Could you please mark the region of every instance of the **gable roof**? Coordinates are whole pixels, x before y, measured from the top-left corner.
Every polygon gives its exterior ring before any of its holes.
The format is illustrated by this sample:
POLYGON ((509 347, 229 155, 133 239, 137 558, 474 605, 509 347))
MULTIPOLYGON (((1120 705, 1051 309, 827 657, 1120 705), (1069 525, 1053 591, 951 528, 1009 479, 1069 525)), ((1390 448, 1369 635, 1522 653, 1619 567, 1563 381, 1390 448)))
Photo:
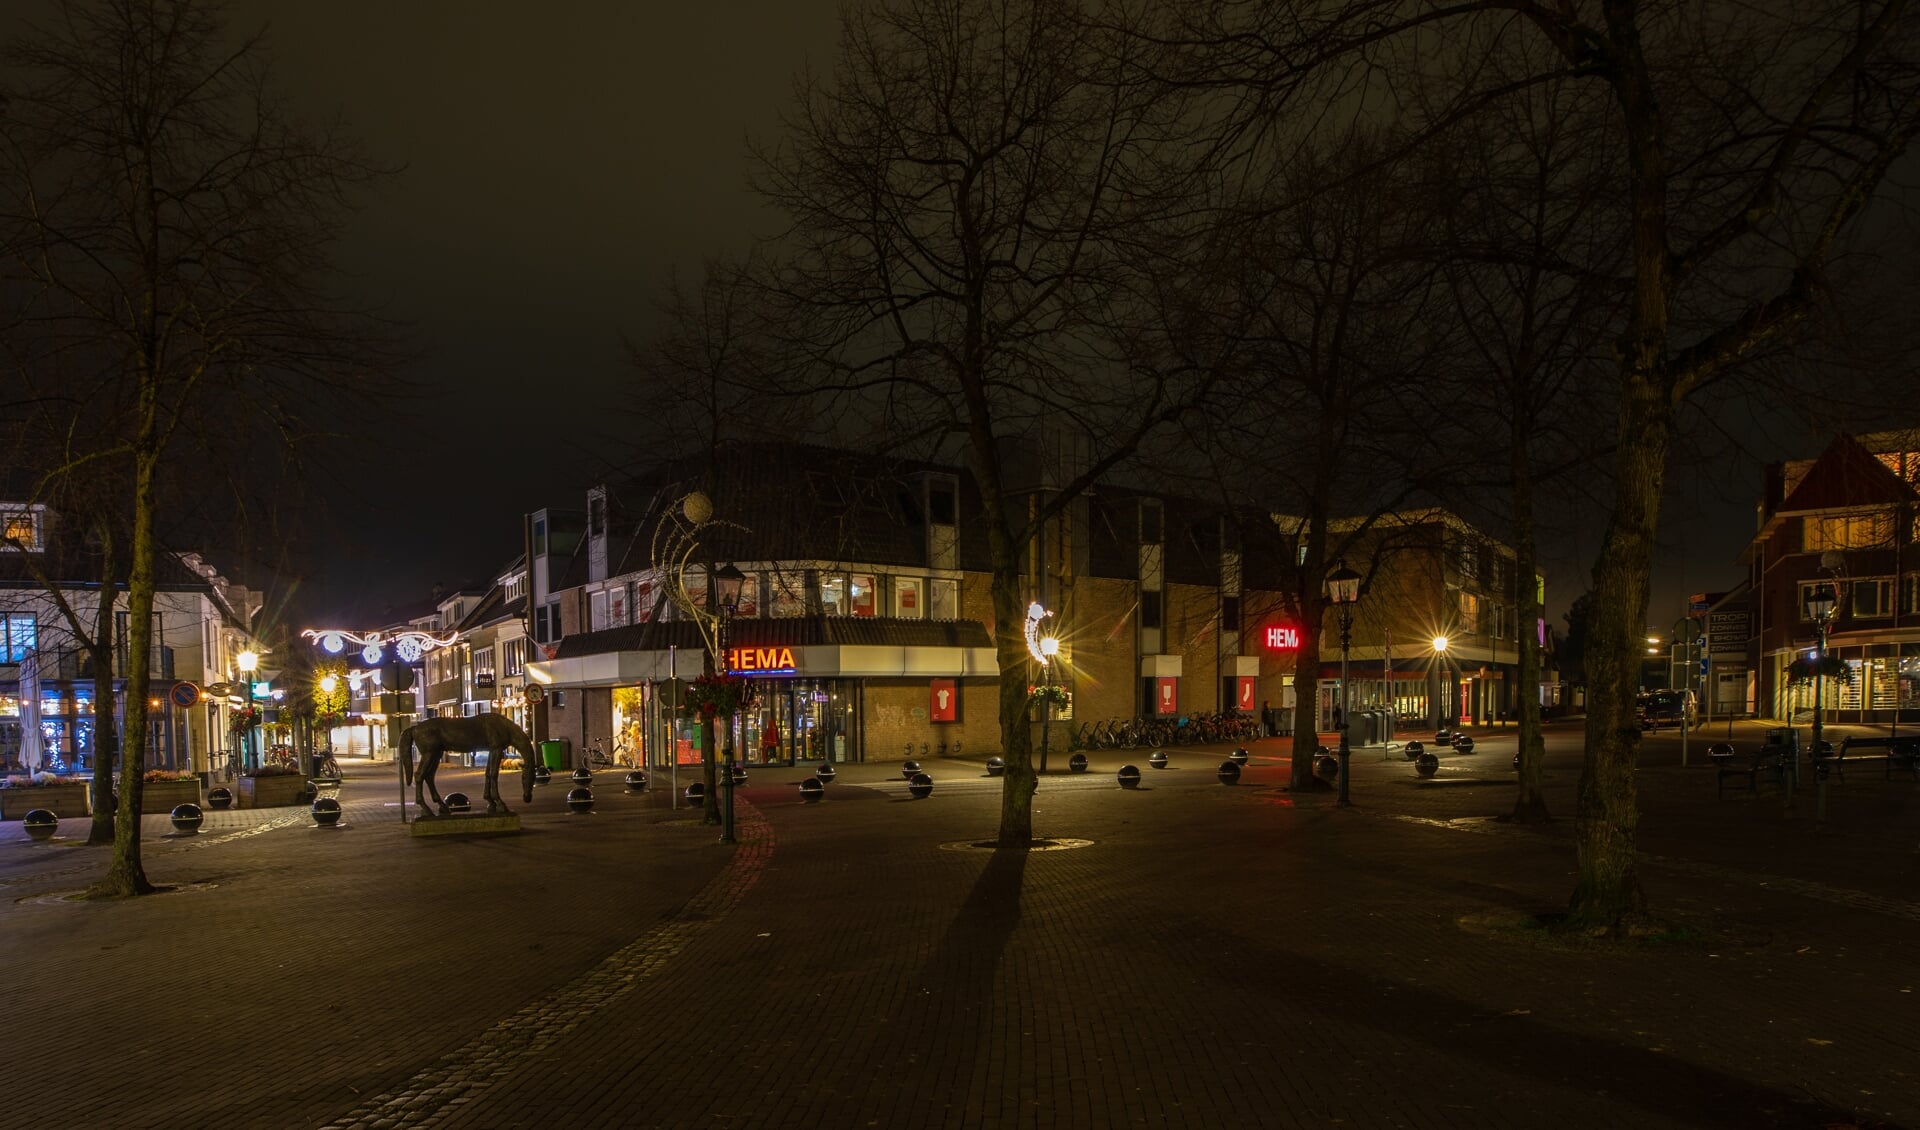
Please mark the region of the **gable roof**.
POLYGON ((1781 502, 1776 514, 1800 514, 1845 508, 1896 505, 1913 502, 1920 498, 1909 484, 1850 435, 1842 433, 1833 440, 1781 502))

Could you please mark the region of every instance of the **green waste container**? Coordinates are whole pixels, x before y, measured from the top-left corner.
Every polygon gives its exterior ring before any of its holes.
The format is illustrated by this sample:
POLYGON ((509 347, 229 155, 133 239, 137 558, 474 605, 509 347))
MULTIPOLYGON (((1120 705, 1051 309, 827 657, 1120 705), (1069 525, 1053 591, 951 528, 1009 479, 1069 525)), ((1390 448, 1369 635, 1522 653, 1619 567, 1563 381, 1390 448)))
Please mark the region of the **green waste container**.
POLYGON ((561 770, 567 768, 567 743, 563 740, 546 740, 539 743, 544 763, 549 770, 561 770))

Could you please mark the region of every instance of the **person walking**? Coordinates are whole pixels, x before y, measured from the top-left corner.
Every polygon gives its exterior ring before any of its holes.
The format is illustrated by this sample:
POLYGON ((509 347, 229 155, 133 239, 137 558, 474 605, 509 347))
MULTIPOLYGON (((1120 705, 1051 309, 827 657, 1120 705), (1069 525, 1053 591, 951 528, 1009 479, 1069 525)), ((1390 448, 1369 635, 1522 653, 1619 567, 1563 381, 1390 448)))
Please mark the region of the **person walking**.
POLYGON ((779 733, 775 721, 769 717, 762 733, 761 743, 763 758, 763 764, 772 764, 778 754, 779 740, 779 733))

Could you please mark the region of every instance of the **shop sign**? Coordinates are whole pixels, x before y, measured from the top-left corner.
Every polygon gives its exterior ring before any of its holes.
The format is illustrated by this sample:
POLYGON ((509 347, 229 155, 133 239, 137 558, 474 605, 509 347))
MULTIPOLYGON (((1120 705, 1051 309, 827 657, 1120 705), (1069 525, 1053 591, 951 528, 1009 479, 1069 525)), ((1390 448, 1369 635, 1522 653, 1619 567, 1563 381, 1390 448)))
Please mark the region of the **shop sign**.
POLYGON ((1163 676, 1155 678, 1156 690, 1156 706, 1155 713, 1159 715, 1174 715, 1178 713, 1178 676, 1163 676))
POLYGON ((1285 625, 1269 625, 1264 630, 1264 646, 1267 651, 1297 651, 1301 645, 1299 627, 1285 625))
POLYGON ((727 653, 727 667, 730 672, 748 674, 792 674, 797 669, 792 647, 741 647, 729 649, 727 653))
POLYGON ((1236 709, 1243 711, 1253 710, 1257 679, 1253 676, 1236 676, 1236 709))
POLYGON ((957 722, 957 713, 958 699, 956 681, 952 679, 932 679, 930 685, 929 720, 935 722, 957 722))

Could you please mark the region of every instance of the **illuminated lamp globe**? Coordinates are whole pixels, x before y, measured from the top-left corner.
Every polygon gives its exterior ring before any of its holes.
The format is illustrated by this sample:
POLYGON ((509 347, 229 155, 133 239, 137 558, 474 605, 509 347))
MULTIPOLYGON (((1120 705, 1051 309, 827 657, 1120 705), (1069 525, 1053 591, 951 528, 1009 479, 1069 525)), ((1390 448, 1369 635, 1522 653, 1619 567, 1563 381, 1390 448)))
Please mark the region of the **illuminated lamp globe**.
POLYGON ((711 500, 703 492, 695 491, 685 496, 681 503, 682 513, 689 522, 696 526, 705 524, 711 519, 713 512, 711 500))

